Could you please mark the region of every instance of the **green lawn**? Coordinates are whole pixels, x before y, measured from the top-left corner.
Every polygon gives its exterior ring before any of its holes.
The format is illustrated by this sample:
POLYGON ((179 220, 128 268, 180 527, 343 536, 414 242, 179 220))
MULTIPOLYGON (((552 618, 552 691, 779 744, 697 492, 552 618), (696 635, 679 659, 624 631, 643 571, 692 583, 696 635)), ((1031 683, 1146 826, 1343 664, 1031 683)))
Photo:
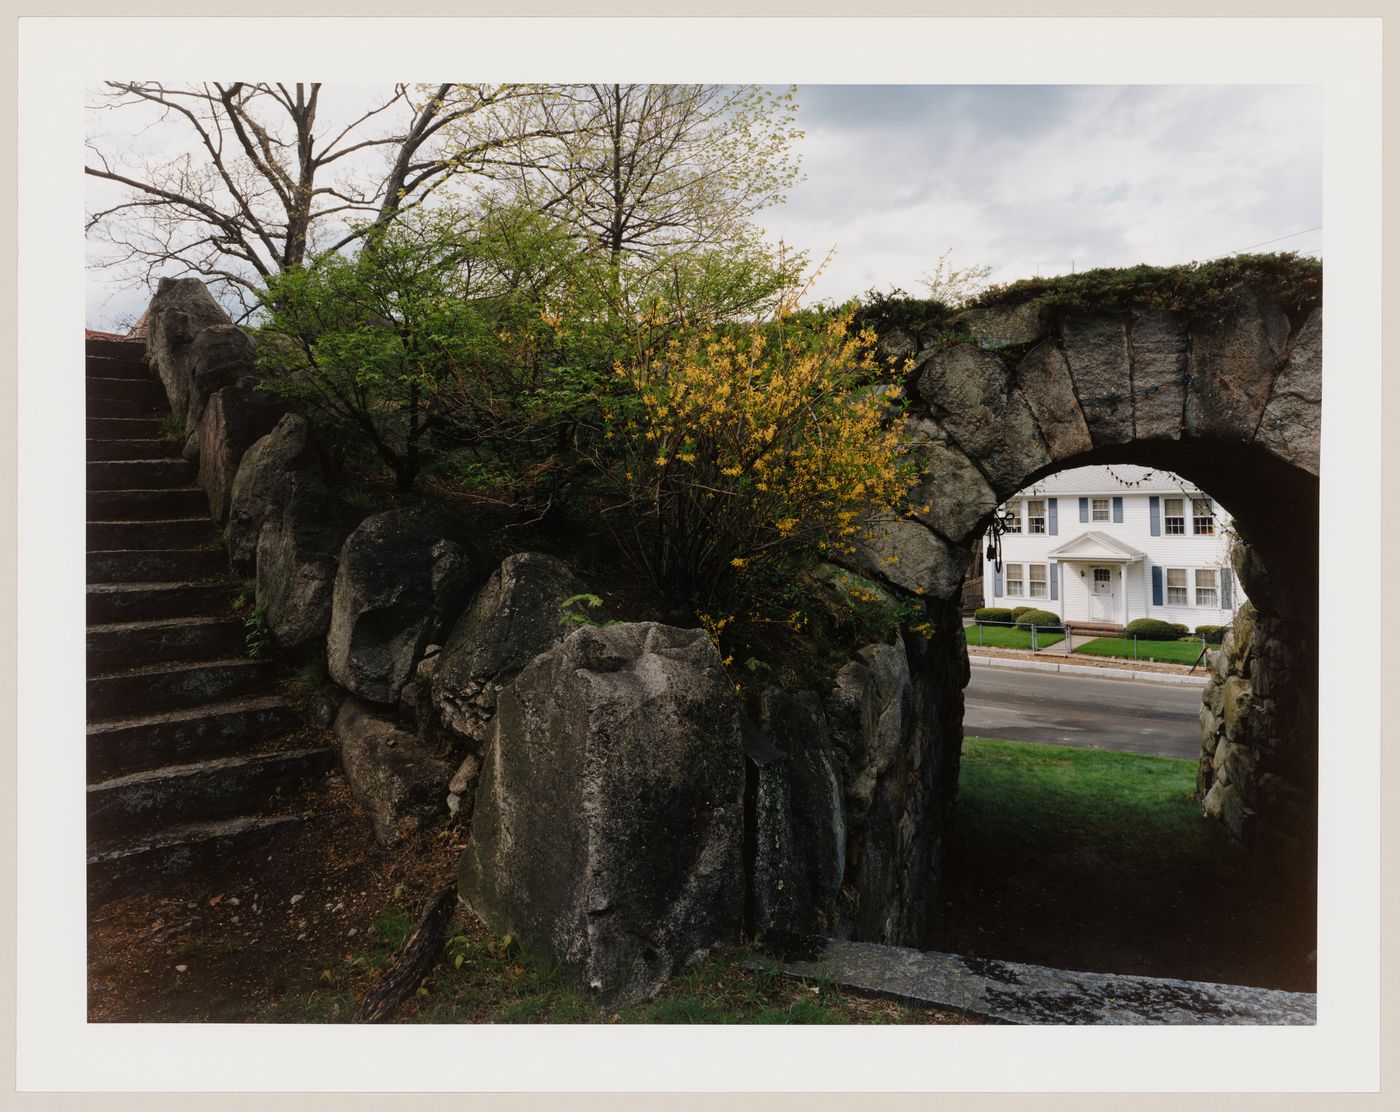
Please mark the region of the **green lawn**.
MULTIPOLYGON (((1147 661, 1194 664, 1201 653, 1201 644, 1198 638, 1187 641, 1153 641, 1138 639, 1136 659, 1147 661)), ((1101 637, 1073 647, 1073 652, 1089 655, 1119 658, 1134 659, 1134 647, 1132 638, 1115 638, 1101 637)))
MULTIPOLYGON (((1031 648, 1031 635, 1029 631, 1006 626, 974 624, 965 628, 967 643, 970 647, 979 646, 1026 649, 1031 648)), ((1037 631, 1037 645, 1042 649, 1063 640, 1063 632, 1037 631)))
POLYGON ((1078 969, 1308 989, 1314 974, 1305 957, 1315 947, 1313 894, 1266 873, 1203 812, 1194 797, 1195 769, 1192 761, 1023 742, 968 738, 963 745, 959 790, 940 893, 941 916, 929 948, 976 956, 1078 969))

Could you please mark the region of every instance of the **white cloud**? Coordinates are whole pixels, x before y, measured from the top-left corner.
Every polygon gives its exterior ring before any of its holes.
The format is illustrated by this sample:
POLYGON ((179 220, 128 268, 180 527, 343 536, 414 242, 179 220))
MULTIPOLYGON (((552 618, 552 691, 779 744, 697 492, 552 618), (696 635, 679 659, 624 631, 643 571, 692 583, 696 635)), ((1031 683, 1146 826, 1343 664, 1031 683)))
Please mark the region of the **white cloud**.
MULTIPOLYGON (((818 295, 841 299, 873 285, 919 291, 918 277, 949 247, 955 265, 990 264, 996 280, 1142 262, 1168 264, 1212 257, 1321 224, 1321 98, 1311 87, 1017 87, 825 87, 800 90, 807 181, 792 191, 787 205, 764 215, 771 234, 819 250, 836 241, 841 251, 818 285, 818 295)), ((1317 250, 1322 236, 1317 231, 1272 245, 1270 249, 1317 250)))

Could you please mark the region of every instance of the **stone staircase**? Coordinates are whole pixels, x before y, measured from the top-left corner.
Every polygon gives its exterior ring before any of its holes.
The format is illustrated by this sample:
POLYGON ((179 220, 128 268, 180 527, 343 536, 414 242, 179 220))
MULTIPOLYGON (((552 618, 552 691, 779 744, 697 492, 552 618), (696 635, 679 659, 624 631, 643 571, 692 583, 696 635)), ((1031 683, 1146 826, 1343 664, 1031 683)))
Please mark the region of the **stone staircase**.
POLYGON ((247 657, 244 625, 229 609, 239 586, 229 577, 225 549, 209 516, 206 493, 194 483, 194 465, 180 457, 177 443, 162 436, 162 417, 169 412, 162 387, 146 365, 141 343, 87 340, 87 826, 89 903, 136 894, 222 866, 228 859, 301 822, 281 801, 327 773, 334 757, 329 748, 297 746, 302 717, 283 692, 276 663, 247 657))

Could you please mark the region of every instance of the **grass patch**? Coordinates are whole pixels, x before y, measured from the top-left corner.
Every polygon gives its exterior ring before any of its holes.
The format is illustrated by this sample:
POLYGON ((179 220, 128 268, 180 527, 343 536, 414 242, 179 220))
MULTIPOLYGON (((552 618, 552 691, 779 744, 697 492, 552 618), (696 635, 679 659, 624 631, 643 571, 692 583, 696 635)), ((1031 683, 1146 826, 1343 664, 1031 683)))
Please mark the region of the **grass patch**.
MULTIPOLYGON (((1200 639, 1194 639, 1179 641, 1160 641, 1138 640, 1136 659, 1155 662, 1194 664, 1202 652, 1200 639)), ((1134 659, 1134 647, 1132 638, 1113 638, 1101 637, 1073 647, 1073 652, 1094 656, 1134 659)))
POLYGON ((970 738, 964 741, 958 797, 940 897, 943 915, 930 947, 976 956, 1069 968, 1310 990, 1315 975, 1305 956, 1315 947, 1313 894, 1264 871, 1216 822, 1205 817, 1195 797, 1195 769, 1192 761, 1032 743, 970 738))
MULTIPOLYGON (((1031 649, 1031 631, 1012 627, 975 624, 964 629, 969 647, 981 646, 1026 649, 1031 649)), ((1063 640, 1063 632, 1037 631, 1037 644, 1039 648, 1046 648, 1063 640)))
MULTIPOLYGON (((950 1013, 850 995, 826 984, 805 984, 771 969, 749 970, 740 964, 752 951, 742 947, 717 955, 675 976, 653 999, 633 1004, 611 1001, 570 984, 556 965, 521 950, 517 943, 481 936, 475 928, 465 928, 446 943, 441 961, 394 1017, 398 1022, 427 1023, 822 1024, 879 1023, 944 1023, 961 1021, 950 1013)), ((399 941, 411 930, 412 919, 406 908, 393 908, 380 915, 369 948, 347 957, 339 968, 322 971, 316 986, 288 994, 264 1008, 256 1019, 279 1022, 344 1022, 353 1014, 355 999, 387 966, 399 941)))

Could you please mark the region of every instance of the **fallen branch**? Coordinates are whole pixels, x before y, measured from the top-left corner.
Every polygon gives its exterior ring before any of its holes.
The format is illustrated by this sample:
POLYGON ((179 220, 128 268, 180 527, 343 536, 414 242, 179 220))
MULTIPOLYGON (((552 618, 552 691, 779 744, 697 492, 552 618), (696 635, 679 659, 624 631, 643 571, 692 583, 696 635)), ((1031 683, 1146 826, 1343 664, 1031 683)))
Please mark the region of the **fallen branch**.
POLYGON ((383 975, 370 986, 355 1012, 353 1023, 376 1023, 386 1021, 404 1000, 414 992, 436 962, 442 950, 446 929, 456 905, 456 885, 443 889, 430 900, 401 951, 383 975))

